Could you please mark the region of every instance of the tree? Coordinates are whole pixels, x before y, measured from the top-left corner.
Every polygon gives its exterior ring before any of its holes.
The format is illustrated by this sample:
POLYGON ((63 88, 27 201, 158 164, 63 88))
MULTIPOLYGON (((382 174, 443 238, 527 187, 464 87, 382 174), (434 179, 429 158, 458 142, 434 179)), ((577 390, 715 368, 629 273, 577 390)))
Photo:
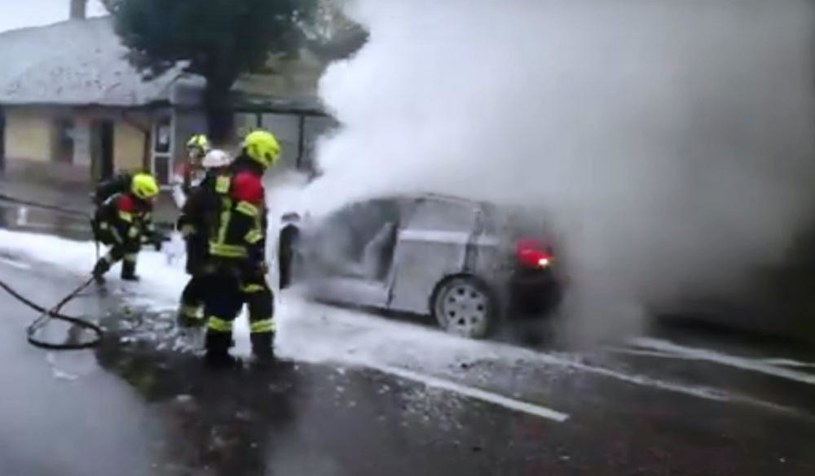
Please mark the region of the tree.
POLYGON ((228 139, 233 130, 234 119, 230 107, 230 91, 242 74, 252 72, 267 72, 266 65, 271 55, 295 58, 302 42, 302 27, 311 21, 316 0, 106 0, 106 4, 114 16, 116 32, 130 51, 130 61, 148 77, 161 74, 180 64, 189 72, 200 75, 206 79, 204 99, 210 137, 217 143, 228 139))

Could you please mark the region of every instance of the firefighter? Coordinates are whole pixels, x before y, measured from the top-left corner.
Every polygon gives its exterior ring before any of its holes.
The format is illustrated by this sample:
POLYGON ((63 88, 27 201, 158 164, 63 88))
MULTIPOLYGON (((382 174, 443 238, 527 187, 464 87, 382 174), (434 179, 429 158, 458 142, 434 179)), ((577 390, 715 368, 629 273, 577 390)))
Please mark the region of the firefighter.
POLYGON ((206 279, 209 273, 209 267, 207 261, 209 243, 207 232, 210 227, 207 212, 218 207, 217 199, 211 192, 213 188, 213 182, 217 176, 223 174, 233 160, 224 150, 214 149, 208 152, 201 162, 206 174, 199 185, 192 189, 182 209, 182 213, 176 224, 176 228, 185 240, 187 260, 186 271, 191 277, 182 293, 178 316, 178 324, 183 327, 196 327, 204 324, 204 320, 200 313, 208 288, 206 279))
POLYGON ((273 294, 266 280, 267 266, 265 262, 265 238, 266 228, 265 193, 262 181, 263 173, 275 164, 281 152, 280 146, 274 135, 266 131, 259 130, 249 133, 244 139, 241 152, 230 167, 228 173, 219 175, 214 182, 214 192, 219 204, 213 215, 213 223, 209 237, 209 252, 215 269, 209 280, 210 286, 218 292, 207 293, 205 304, 205 315, 207 319, 206 347, 207 359, 215 363, 231 363, 228 351, 232 344, 232 325, 244 304, 248 306, 252 351, 256 358, 264 360, 273 356, 272 348, 275 332, 273 294))
MULTIPOLYGON (((114 195, 126 192, 130 187, 132 179, 135 174, 127 171, 122 171, 110 179, 102 181, 98 184, 92 197, 92 199, 96 207, 100 207, 105 201, 114 195)), ((147 173, 139 171, 138 173, 147 173)))
POLYGON ((154 201, 159 193, 158 184, 152 175, 140 172, 132 177, 129 188, 126 192, 115 194, 106 200, 96 211, 92 222, 95 239, 110 247, 109 252, 96 263, 92 275, 100 282, 104 282, 103 276, 116 262, 123 260, 121 275, 122 280, 135 281, 139 279, 135 272, 138 254, 143 243, 150 242, 159 250, 163 241, 152 225, 151 216, 154 201))
POLYGON ((202 169, 201 162, 211 148, 209 140, 206 135, 200 134, 196 134, 191 136, 186 145, 187 156, 183 159, 173 172, 172 186, 173 198, 179 208, 183 208, 183 206, 188 194, 191 193, 192 189, 200 183, 206 173, 202 169))
POLYGON ((189 194, 192 188, 200 183, 205 175, 205 170, 202 174, 202 162, 206 155, 211 149, 209 140, 206 135, 200 134, 194 134, 189 140, 186 145, 188 157, 181 174, 183 185, 183 190, 185 194, 189 194))

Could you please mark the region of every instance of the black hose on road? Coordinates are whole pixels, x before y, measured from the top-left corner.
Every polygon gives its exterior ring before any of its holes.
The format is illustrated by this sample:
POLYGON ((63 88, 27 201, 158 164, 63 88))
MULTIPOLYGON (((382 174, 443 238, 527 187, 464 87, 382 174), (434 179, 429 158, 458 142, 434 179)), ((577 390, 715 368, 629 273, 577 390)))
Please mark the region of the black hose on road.
POLYGON ((69 316, 60 312, 62 308, 79 295, 95 281, 92 276, 64 298, 56 305, 49 310, 35 303, 22 295, 5 282, 0 279, 0 287, 22 303, 34 310, 42 314, 27 327, 27 341, 35 347, 52 350, 77 350, 93 348, 100 343, 104 335, 103 329, 94 323, 78 317, 69 316), (71 324, 78 328, 90 331, 94 336, 91 340, 77 343, 63 343, 57 344, 38 339, 35 334, 51 319, 63 321, 71 324))
MULTIPOLYGON (((36 347, 52 350, 77 350, 95 347, 101 342, 104 335, 103 329, 92 322, 81 318, 67 315, 60 312, 62 308, 79 295, 95 281, 92 276, 64 298, 55 306, 50 309, 46 309, 23 296, 4 281, 0 280, 0 287, 22 303, 41 314, 27 329, 27 339, 30 344, 36 347), (36 338, 35 334, 51 319, 60 320, 71 324, 78 328, 90 331, 95 337, 89 341, 78 343, 67 343, 57 344, 44 341, 36 338)), ((14 204, 55 211, 63 214, 90 218, 90 214, 82 211, 21 199, 0 193, 0 201, 5 201, 14 204)), ((99 242, 95 242, 97 262, 100 254, 99 242)), ((163 224, 172 230, 175 224, 163 224)))

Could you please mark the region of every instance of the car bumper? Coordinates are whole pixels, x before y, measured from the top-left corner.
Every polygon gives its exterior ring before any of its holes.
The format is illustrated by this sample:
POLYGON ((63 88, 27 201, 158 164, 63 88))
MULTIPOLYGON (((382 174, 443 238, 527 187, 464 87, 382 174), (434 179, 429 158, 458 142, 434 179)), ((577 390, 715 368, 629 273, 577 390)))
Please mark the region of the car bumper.
POLYGON ((560 301, 561 293, 561 286, 555 275, 551 269, 521 269, 514 271, 509 280, 509 308, 511 317, 543 317, 555 308, 560 301))

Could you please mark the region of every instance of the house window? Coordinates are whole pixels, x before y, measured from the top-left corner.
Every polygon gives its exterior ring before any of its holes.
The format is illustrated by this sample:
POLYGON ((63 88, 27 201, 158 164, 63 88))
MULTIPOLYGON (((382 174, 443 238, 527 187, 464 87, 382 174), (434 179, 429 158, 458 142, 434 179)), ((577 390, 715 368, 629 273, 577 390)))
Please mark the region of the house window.
POLYGON ((172 127, 173 122, 171 117, 166 117, 161 119, 154 125, 150 168, 160 185, 167 186, 171 184, 173 167, 173 148, 174 136, 172 127))
POLYGON ((69 164, 73 163, 75 147, 75 125, 72 119, 63 118, 55 119, 54 126, 54 143, 53 160, 56 162, 69 164))

